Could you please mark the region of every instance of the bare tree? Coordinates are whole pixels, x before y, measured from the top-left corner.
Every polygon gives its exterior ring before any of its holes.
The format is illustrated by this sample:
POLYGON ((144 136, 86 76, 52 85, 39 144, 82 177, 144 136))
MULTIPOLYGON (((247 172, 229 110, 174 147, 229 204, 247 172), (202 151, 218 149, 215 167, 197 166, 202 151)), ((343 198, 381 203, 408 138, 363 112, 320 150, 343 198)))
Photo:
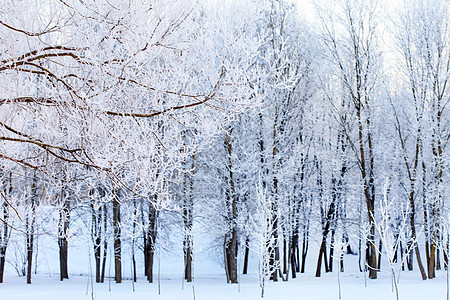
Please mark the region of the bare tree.
MULTIPOLYGON (((449 27, 446 21, 448 16, 448 8, 444 1, 413 1, 405 3, 398 22, 397 43, 403 62, 404 78, 409 88, 407 99, 414 110, 408 118, 410 122, 415 122, 414 145, 408 144, 408 128, 404 129, 399 119, 399 113, 396 112, 396 125, 400 142, 404 155, 404 161, 410 183, 409 198, 411 211, 410 222, 412 233, 412 239, 416 238, 414 219, 415 211, 416 186, 421 184, 425 240, 425 246, 428 278, 434 278, 436 265, 439 261, 438 245, 440 241, 439 233, 440 213, 443 207, 442 196, 444 192, 443 180, 444 176, 444 161, 446 138, 449 128, 442 120, 448 113, 448 94, 446 89, 449 76, 449 49, 447 40, 449 27), (433 160, 427 160, 428 152, 433 160), (422 174, 421 181, 418 177, 420 170, 422 174), (408 149, 414 149, 414 153, 409 153, 408 149)), ((420 260, 419 249, 416 245, 415 250, 422 276, 425 280, 426 274, 420 260)))
POLYGON ((379 23, 378 14, 379 4, 372 2, 370 6, 365 1, 353 0, 336 1, 336 6, 320 11, 323 30, 322 39, 329 52, 329 59, 334 67, 336 77, 345 92, 343 96, 344 101, 349 101, 356 129, 352 130, 342 115, 337 116, 354 156, 354 160, 359 169, 362 182, 362 193, 365 200, 368 220, 370 227, 367 239, 369 277, 373 279, 377 278, 377 262, 375 244, 375 229, 373 219, 375 211, 375 161, 373 131, 373 122, 375 94, 380 57, 380 50, 377 46, 378 32, 377 24, 379 23))

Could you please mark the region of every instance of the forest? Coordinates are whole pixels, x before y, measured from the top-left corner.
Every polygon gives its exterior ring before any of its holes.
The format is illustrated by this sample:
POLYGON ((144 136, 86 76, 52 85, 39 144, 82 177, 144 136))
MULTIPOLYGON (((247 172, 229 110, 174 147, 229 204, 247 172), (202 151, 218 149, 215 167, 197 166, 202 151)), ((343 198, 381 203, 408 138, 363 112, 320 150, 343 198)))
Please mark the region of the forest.
POLYGON ((450 77, 449 6, 446 0, 403 0, 391 7, 388 1, 341 0, 316 1, 313 13, 305 12, 301 2, 282 0, 150 0, 39 0, 25 1, 1 0, 0 17, 0 284, 20 275, 29 285, 35 273, 42 271, 37 261, 48 246, 58 250, 54 260, 60 281, 70 278, 71 251, 80 240, 87 244, 93 279, 100 284, 108 279, 107 265, 112 266, 112 280, 119 284, 132 271, 131 280, 155 281, 157 259, 162 252, 177 248, 184 263, 178 272, 188 284, 194 280, 198 244, 208 246, 223 271, 223 283, 238 284, 241 274, 256 273, 263 297, 265 283, 290 280, 305 272, 320 277, 329 272, 346 272, 349 256, 354 268, 375 281, 383 268, 394 278, 414 269, 418 280, 435 279, 437 271, 447 269, 450 246, 449 184, 450 150, 450 113, 448 88, 450 77), (249 268, 249 256, 257 256, 256 270, 249 268))

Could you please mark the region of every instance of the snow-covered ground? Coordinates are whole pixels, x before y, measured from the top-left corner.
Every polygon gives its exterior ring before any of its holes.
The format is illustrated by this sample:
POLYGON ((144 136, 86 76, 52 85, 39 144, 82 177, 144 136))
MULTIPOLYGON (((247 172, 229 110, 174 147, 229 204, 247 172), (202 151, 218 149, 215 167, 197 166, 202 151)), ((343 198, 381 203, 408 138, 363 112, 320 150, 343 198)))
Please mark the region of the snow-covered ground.
MULTIPOLYGON (((197 240, 194 264, 195 277, 194 284, 183 283, 182 277, 183 263, 181 242, 173 243, 171 248, 163 252, 161 263, 156 258, 154 266, 154 283, 148 283, 142 275, 134 285, 131 280, 131 263, 128 256, 123 256, 123 271, 124 281, 120 284, 114 283, 112 262, 108 255, 105 283, 99 284, 90 276, 92 269, 89 265, 92 260, 89 256, 90 243, 81 239, 73 241, 69 253, 69 280, 59 282, 57 247, 55 241, 49 237, 40 237, 38 263, 38 274, 33 274, 31 285, 27 285, 25 277, 18 277, 17 273, 10 263, 7 265, 4 284, 0 284, 0 300, 93 300, 148 300, 193 300, 195 294, 195 300, 237 300, 262 299, 258 276, 258 259, 256 253, 250 252, 249 275, 240 275, 240 284, 227 284, 219 253, 213 248, 208 248, 209 243, 205 237, 197 240), (161 267, 160 295, 158 289, 158 267, 161 267)), ((339 299, 339 293, 337 273, 323 273, 321 278, 314 277, 315 266, 318 250, 314 242, 307 260, 306 274, 299 274, 296 279, 289 278, 288 282, 266 282, 264 299, 273 300, 283 299, 288 300, 330 300, 339 299)), ((382 260, 382 269, 377 280, 366 279, 364 273, 358 272, 358 255, 344 255, 345 271, 340 274, 342 300, 375 300, 396 299, 392 286, 391 275, 386 260, 382 260)), ((399 298, 408 300, 447 299, 446 290, 446 270, 437 271, 437 279, 422 281, 416 265, 413 272, 404 271, 399 272, 399 298)), ((138 274, 142 274, 142 257, 138 252, 138 274)), ((12 243, 9 254, 10 262, 14 259, 14 248, 12 243)), ((242 270, 241 254, 238 268, 242 270)))
MULTIPOLYGON (((160 294, 158 294, 158 283, 148 284, 142 277, 134 286, 130 280, 125 280, 122 284, 117 284, 112 281, 101 284, 91 284, 90 276, 71 276, 70 280, 60 282, 57 276, 50 277, 43 275, 35 275, 33 284, 27 286, 23 277, 9 278, 7 283, 0 286, 0 300, 77 300, 86 299, 107 300, 149 299, 166 300, 194 299, 199 300, 210 300, 231 299, 235 300, 260 299, 260 290, 257 277, 250 275, 241 276, 241 283, 237 285, 225 284, 222 274, 205 274, 195 278, 194 284, 184 284, 179 276, 163 275, 160 284, 160 294)), ((337 274, 329 273, 320 278, 316 278, 311 274, 301 275, 296 279, 286 282, 267 282, 264 299, 287 299, 324 300, 339 299, 338 293, 337 274)), ((391 287, 391 281, 388 272, 380 274, 380 279, 367 281, 366 288, 363 273, 341 274, 342 300, 367 300, 396 299, 391 287)), ((434 280, 421 281, 417 272, 401 272, 399 286, 399 299, 417 300, 430 299, 446 299, 446 273, 442 270, 434 280)))

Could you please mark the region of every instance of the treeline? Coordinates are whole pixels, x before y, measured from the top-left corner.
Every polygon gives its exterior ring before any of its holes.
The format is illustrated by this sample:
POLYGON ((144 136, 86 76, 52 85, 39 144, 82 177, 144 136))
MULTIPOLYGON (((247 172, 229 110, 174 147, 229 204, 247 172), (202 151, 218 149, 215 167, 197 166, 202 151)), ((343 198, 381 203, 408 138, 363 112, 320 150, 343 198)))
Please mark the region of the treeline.
POLYGON ((185 281, 192 281, 197 228, 203 228, 222 254, 227 282, 238 283, 239 272, 247 273, 250 249, 259 254, 258 272, 263 292, 265 280, 286 280, 304 271, 312 240, 320 244, 315 274, 344 269, 344 253, 359 255, 359 269, 375 280, 383 257, 391 268, 413 269, 415 259, 423 279, 435 277, 435 271, 447 266, 449 246, 448 213, 450 124, 447 86, 450 68, 448 5, 443 0, 405 1, 395 13, 376 1, 347 0, 327 1, 316 9, 316 20, 309 23, 298 16, 298 7, 282 0, 231 1, 226 3, 186 1, 106 1, 50 0, 37 2, 6 1, 0 9, 0 141, 0 282, 3 282, 5 264, 13 253, 7 249, 12 238, 23 242, 22 263, 14 267, 31 282, 37 236, 52 235, 59 248, 60 279, 69 278, 68 262, 74 224, 84 224, 83 233, 91 242, 96 282, 104 282, 107 256, 113 253, 115 281, 122 282, 122 259, 125 249, 132 262, 134 281, 141 272, 152 283, 155 252, 170 231, 182 233, 185 281), (243 255, 243 270, 238 270, 238 256, 243 255), (144 257, 144 266, 139 266, 137 257, 144 257))

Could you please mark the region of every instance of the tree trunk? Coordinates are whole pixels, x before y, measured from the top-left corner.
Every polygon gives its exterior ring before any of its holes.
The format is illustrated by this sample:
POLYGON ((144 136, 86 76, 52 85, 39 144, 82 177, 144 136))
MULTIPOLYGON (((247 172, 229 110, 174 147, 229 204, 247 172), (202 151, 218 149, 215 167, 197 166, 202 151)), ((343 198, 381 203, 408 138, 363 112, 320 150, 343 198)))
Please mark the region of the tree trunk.
POLYGON ((243 274, 247 274, 248 272, 248 265, 249 255, 250 241, 248 235, 246 238, 245 245, 244 260, 243 265, 244 263, 243 270, 243 274))
POLYGON ((407 267, 408 271, 413 271, 413 256, 412 252, 414 252, 414 248, 412 248, 412 243, 413 242, 409 241, 407 243, 407 248, 409 251, 409 253, 407 253, 407 259, 406 257, 407 263, 407 267))
POLYGON ((187 241, 185 244, 185 251, 184 255, 185 259, 185 280, 188 282, 192 282, 192 250, 190 245, 191 245, 190 241, 187 241))
POLYGON ((6 260, 6 251, 7 247, 6 246, 2 246, 1 248, 0 246, 0 283, 3 283, 4 276, 4 272, 6 260))
POLYGON ((449 243, 450 245, 449 236, 447 232, 447 239, 446 243, 444 247, 445 247, 443 251, 443 256, 444 266, 445 270, 447 270, 449 261, 449 256, 448 258, 450 247, 449 243))
POLYGON ((440 248, 437 248, 436 251, 436 270, 441 270, 441 266, 440 253, 440 248))
POLYGON ((137 282, 137 275, 136 264, 135 251, 135 247, 136 241, 135 243, 136 227, 137 223, 138 211, 136 201, 136 199, 133 199, 133 205, 134 209, 132 231, 131 245, 132 259, 132 278, 133 282, 137 282))
POLYGON ((289 262, 291 265, 291 272, 292 278, 296 278, 296 272, 298 268, 298 262, 296 259, 296 254, 295 256, 296 250, 297 248, 298 250, 298 226, 294 231, 294 232, 291 238, 291 242, 289 246, 290 251, 289 254, 290 254, 289 258, 289 262))
POLYGON ((2 205, 2 218, 4 222, 2 225, 3 229, 0 236, 0 283, 3 283, 5 265, 6 263, 6 252, 9 239, 9 228, 7 223, 9 220, 9 212, 8 205, 5 200, 2 205))
MULTIPOLYGON (((322 258, 324 258, 326 261, 326 257, 324 257, 324 255, 326 251, 326 237, 324 236, 322 236, 322 240, 321 245, 319 251, 318 259, 316 269, 315 277, 320 277, 321 275, 322 258)), ((326 266, 325 269, 327 268, 326 266)))
POLYGON ((122 268, 121 261, 121 227, 120 229, 121 224, 120 205, 118 195, 114 195, 113 206, 113 216, 114 238, 114 255, 115 279, 116 283, 122 283, 122 271, 121 273, 122 268))
POLYGON ((33 247, 34 239, 34 235, 32 234, 28 234, 27 237, 26 241, 27 245, 27 284, 31 284, 32 265, 33 247))
POLYGON ((30 212, 27 214, 26 221, 26 228, 27 226, 26 234, 26 253, 27 259, 26 257, 27 265, 27 284, 31 284, 32 265, 33 257, 34 236, 35 232, 36 212, 36 207, 38 199, 37 198, 37 177, 35 171, 34 173, 31 186, 31 194, 30 198, 31 204, 30 212))
MULTIPOLYGON (((186 169, 185 179, 185 183, 184 204, 183 208, 184 230, 184 253, 185 273, 184 277, 187 282, 192 282, 192 277, 193 245, 192 227, 193 225, 193 187, 194 181, 192 177, 195 174, 189 175, 189 171, 186 169)), ((190 170, 190 172, 193 172, 195 168, 195 155, 192 155, 192 160, 190 170)))
MULTIPOLYGON (((416 213, 415 213, 414 192, 414 186, 412 186, 409 199, 411 212, 410 210, 410 213, 409 218, 411 230, 411 237, 413 241, 414 244, 415 242, 414 250, 419 269, 423 280, 427 279, 426 278, 426 274, 422 263, 420 252, 418 244, 416 240, 415 217, 416 213)), ((413 185, 414 183, 415 182, 410 183, 413 185)), ((411 262, 411 266, 412 268, 412 264, 411 262)))
MULTIPOLYGON (((145 267, 144 268, 145 272, 148 282, 153 283, 153 268, 155 245, 157 233, 157 229, 156 225, 158 216, 157 212, 153 204, 149 201, 148 219, 148 223, 144 227, 144 260, 145 267)), ((154 197, 156 198, 156 194, 154 197)))
POLYGON ((288 270, 288 258, 289 256, 287 252, 287 242, 285 237, 283 240, 283 274, 287 274, 288 270))
MULTIPOLYGON (((325 272, 329 272, 329 266, 327 261, 326 248, 326 241, 328 234, 330 230, 331 224, 335 216, 336 204, 337 197, 338 197, 336 193, 334 193, 325 218, 322 231, 322 241, 320 246, 318 259, 315 276, 320 278, 321 274, 321 270, 322 258, 324 259, 325 267, 325 272)), ((333 177, 332 181, 334 182, 335 180, 333 177)), ((330 258, 332 254, 330 250, 330 258)), ((331 258, 330 261, 331 263, 331 258)))
POLYGON ((432 241, 430 248, 430 257, 428 267, 428 278, 431 279, 435 278, 435 271, 436 253, 436 246, 434 241, 432 241))
POLYGON ((101 215, 98 210, 95 209, 94 204, 95 203, 91 203, 91 219, 92 217, 91 226, 91 232, 93 240, 93 249, 95 262, 95 266, 96 282, 99 283, 101 279, 101 239, 100 234, 101 222, 102 220, 101 215))
MULTIPOLYGON (((58 239, 59 251, 60 273, 60 280, 67 279, 69 278, 68 273, 68 236, 67 236, 69 228, 70 220, 70 212, 69 204, 66 199, 63 198, 62 208, 60 209, 59 230, 59 235, 58 239)), ((61 192, 64 194, 64 191, 61 192)))
MULTIPOLYGON (((2 202, 1 209, 2 217, 3 221, 1 225, 4 229, 0 231, 0 283, 3 283, 4 277, 4 272, 6 261, 6 252, 9 240, 10 233, 9 228, 9 205, 6 200, 2 202)), ((5 180, 4 185, 4 191, 7 198, 12 192, 12 173, 10 173, 8 180, 5 180)))
MULTIPOLYGON (((428 276, 430 279, 435 278, 435 270, 437 269, 436 260, 438 259, 438 255, 436 252, 439 246, 440 225, 441 219, 440 221, 441 208, 443 207, 442 198, 442 191, 441 187, 444 183, 444 164, 443 151, 445 148, 445 141, 448 139, 441 129, 442 112, 445 106, 444 97, 444 92, 440 92, 440 89, 444 90, 448 80, 445 78, 443 82, 443 87, 440 85, 438 77, 439 71, 433 71, 435 72, 433 85, 434 93, 436 97, 433 101, 432 105, 435 115, 431 116, 435 125, 433 129, 432 138, 432 150, 434 161, 435 172, 434 176, 436 185, 435 198, 432 204, 433 225, 432 228, 432 237, 430 249, 430 264, 428 268, 428 276)), ((447 75, 448 73, 448 61, 447 63, 447 75)), ((446 70, 444 66, 442 70, 446 70)), ((444 118, 444 124, 446 122, 444 118)), ((445 63, 445 58, 443 62, 445 63)))
POLYGON ((328 270, 325 271, 327 272, 332 272, 333 270, 333 259, 334 253, 335 235, 335 231, 334 226, 333 229, 331 231, 330 247, 329 260, 329 265, 328 270))
POLYGON ((69 278, 68 273, 68 243, 67 238, 60 238, 59 245, 60 243, 59 261, 60 259, 60 280, 63 281, 63 279, 67 279, 69 278))
POLYGON ((404 258, 403 260, 404 255, 404 251, 402 242, 400 241, 399 243, 400 247, 400 251, 401 267, 402 271, 406 270, 405 269, 404 258))
POLYGON ((360 232, 358 242, 358 261, 359 271, 362 272, 363 272, 363 269, 366 270, 364 269, 366 268, 362 268, 361 264, 362 260, 362 237, 360 232))
POLYGON ((273 270, 270 279, 274 281, 274 282, 278 281, 278 276, 279 266, 278 262, 280 261, 279 253, 278 240, 278 227, 277 214, 277 210, 276 208, 272 208, 272 214, 275 218, 275 220, 271 229, 272 231, 272 236, 269 247, 269 251, 270 255, 269 264, 270 268, 273 270))
MULTIPOLYGON (((377 261, 375 245, 375 223, 374 216, 375 212, 374 208, 375 198, 375 192, 373 168, 373 159, 370 135, 368 132, 367 134, 369 141, 369 166, 366 165, 366 156, 363 138, 363 129, 361 117, 361 106, 357 110, 359 139, 360 153, 360 168, 364 185, 364 192, 370 228, 369 231, 367 247, 368 256, 367 258, 369 270, 369 279, 377 279, 377 261)), ((362 105, 362 103, 358 104, 362 105)))
POLYGON ((224 244, 225 252, 225 261, 226 265, 227 281, 230 283, 238 283, 237 274, 237 231, 235 227, 231 233, 226 236, 224 244))
POLYGON ((154 245, 155 244, 151 243, 152 245, 147 250, 147 279, 149 283, 153 283, 153 271, 154 253, 154 245))
POLYGON ((230 228, 229 232, 225 236, 224 243, 226 268, 227 274, 227 281, 231 283, 238 283, 237 258, 237 219, 238 215, 237 208, 237 202, 232 167, 232 143, 230 133, 227 132, 225 138, 225 145, 228 155, 228 166, 229 174, 228 178, 229 182, 228 183, 229 185, 226 192, 226 198, 228 210, 228 219, 230 223, 230 228))
POLYGON ((379 242, 378 255, 378 260, 377 269, 380 270, 381 270, 381 259, 382 247, 382 243, 381 238, 379 242))
POLYGON ((309 223, 304 230, 303 234, 302 249, 302 255, 301 259, 302 263, 301 264, 301 268, 300 272, 303 273, 305 272, 306 260, 309 247, 309 223))
POLYGON ((399 247, 402 248, 401 243, 401 241, 399 239, 399 234, 395 234, 394 237, 394 243, 397 243, 398 245, 396 248, 394 245, 394 255, 392 263, 393 261, 393 263, 397 263, 398 259, 398 253, 399 247))
POLYGON ((106 267, 106 263, 108 246, 108 242, 106 236, 108 220, 107 208, 106 204, 104 205, 103 206, 103 217, 104 231, 105 235, 103 243, 104 243, 103 252, 103 257, 101 273, 100 282, 102 283, 104 282, 106 267))
POLYGON ((327 273, 328 271, 326 270, 329 270, 329 266, 327 256, 327 249, 325 246, 323 254, 324 268, 327 273))

